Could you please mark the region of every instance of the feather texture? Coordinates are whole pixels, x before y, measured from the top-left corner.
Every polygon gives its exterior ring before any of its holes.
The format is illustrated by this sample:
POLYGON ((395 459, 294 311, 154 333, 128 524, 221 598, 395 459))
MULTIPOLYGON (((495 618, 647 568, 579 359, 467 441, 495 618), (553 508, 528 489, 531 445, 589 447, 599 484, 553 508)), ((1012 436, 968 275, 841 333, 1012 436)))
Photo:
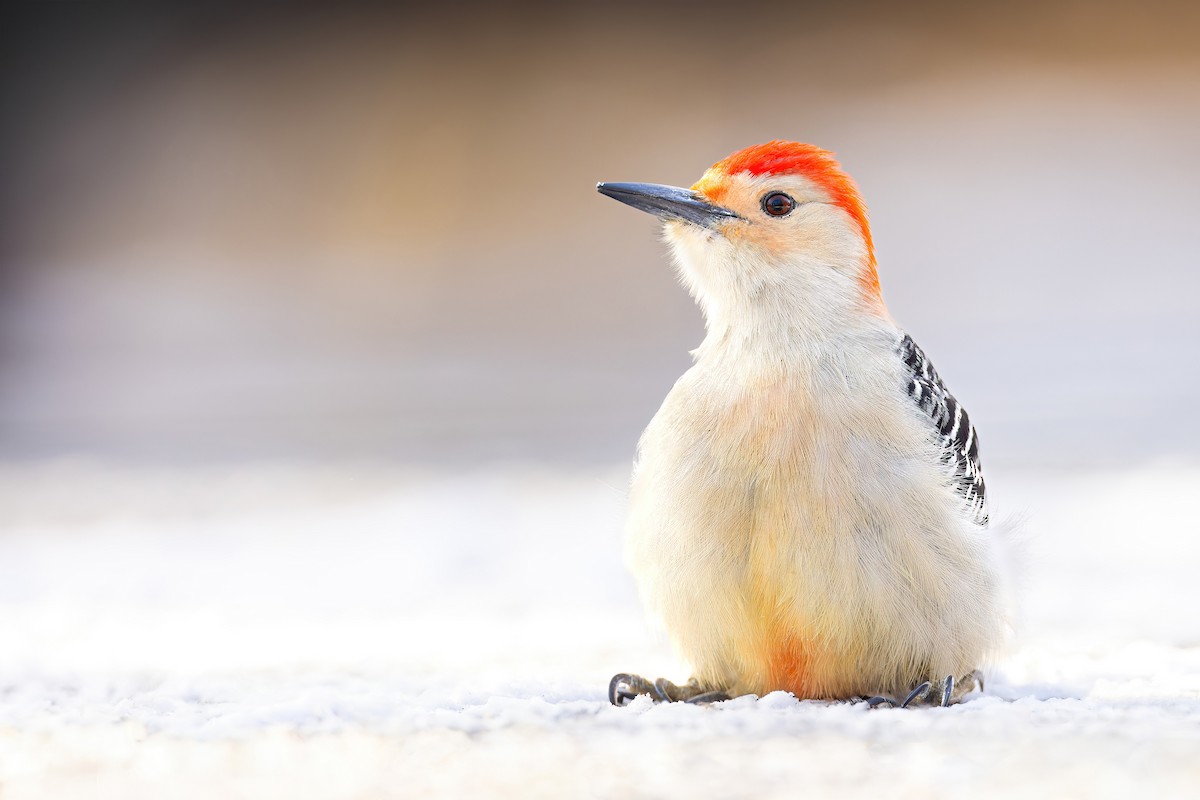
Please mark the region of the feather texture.
POLYGON ((971 516, 979 524, 986 525, 988 521, 985 484, 980 463, 978 436, 966 410, 948 390, 932 363, 910 335, 905 334, 899 344, 899 351, 907 368, 907 392, 929 419, 940 438, 943 461, 951 472, 955 489, 967 505, 971 516))

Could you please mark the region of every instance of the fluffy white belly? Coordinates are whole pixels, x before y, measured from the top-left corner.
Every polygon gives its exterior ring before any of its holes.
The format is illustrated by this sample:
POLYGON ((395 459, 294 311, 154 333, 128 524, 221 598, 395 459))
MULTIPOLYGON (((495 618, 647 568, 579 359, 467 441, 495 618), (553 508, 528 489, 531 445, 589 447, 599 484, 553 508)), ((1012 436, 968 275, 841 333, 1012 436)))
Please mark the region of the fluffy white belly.
POLYGON ((733 384, 698 365, 679 381, 643 435, 631 493, 627 557, 647 603, 704 684, 740 692, 791 691, 801 697, 843 697, 873 693, 900 693, 923 679, 965 675, 977 666, 999 636, 1000 618, 996 580, 987 532, 968 520, 941 467, 932 435, 890 380, 814 389, 812 382, 781 374, 733 384))

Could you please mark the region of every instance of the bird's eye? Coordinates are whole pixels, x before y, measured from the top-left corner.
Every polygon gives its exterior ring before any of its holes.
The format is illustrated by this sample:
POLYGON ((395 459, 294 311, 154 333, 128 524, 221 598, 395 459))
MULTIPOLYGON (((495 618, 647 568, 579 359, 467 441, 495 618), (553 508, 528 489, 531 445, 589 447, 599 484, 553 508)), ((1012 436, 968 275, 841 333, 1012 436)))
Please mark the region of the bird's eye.
POLYGON ((764 196, 762 200, 762 208, 768 214, 775 217, 787 216, 796 206, 796 202, 793 198, 786 194, 781 192, 773 192, 764 196))

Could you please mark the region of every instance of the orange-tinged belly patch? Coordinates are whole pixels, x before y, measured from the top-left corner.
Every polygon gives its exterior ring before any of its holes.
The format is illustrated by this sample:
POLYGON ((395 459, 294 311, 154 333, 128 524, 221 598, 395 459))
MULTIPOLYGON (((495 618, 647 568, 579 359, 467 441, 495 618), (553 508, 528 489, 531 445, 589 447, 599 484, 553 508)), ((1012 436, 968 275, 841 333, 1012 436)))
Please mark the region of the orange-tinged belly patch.
POLYGON ((774 637, 768 653, 767 678, 768 685, 764 687, 767 691, 782 690, 790 692, 800 699, 812 697, 811 671, 810 654, 801 641, 790 634, 774 637))

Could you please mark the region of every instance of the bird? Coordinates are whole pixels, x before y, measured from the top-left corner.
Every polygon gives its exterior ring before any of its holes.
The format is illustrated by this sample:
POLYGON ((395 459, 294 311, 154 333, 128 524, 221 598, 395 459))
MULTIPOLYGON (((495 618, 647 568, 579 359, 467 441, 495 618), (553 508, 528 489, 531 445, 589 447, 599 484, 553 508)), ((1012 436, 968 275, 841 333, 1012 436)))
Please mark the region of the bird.
POLYGON ((639 440, 629 491, 625 555, 645 606, 693 672, 684 683, 619 672, 609 684, 609 701, 624 706, 643 693, 658 701, 714 702, 741 695, 788 691, 798 699, 866 701, 871 707, 954 704, 983 684, 981 666, 995 653, 1007 628, 998 553, 988 530, 987 500, 975 427, 919 345, 893 320, 882 298, 867 209, 860 191, 831 152, 803 142, 776 140, 742 149, 713 164, 691 188, 645 183, 597 183, 599 193, 659 217, 679 277, 702 311, 706 330, 689 369, 676 381, 639 440))

